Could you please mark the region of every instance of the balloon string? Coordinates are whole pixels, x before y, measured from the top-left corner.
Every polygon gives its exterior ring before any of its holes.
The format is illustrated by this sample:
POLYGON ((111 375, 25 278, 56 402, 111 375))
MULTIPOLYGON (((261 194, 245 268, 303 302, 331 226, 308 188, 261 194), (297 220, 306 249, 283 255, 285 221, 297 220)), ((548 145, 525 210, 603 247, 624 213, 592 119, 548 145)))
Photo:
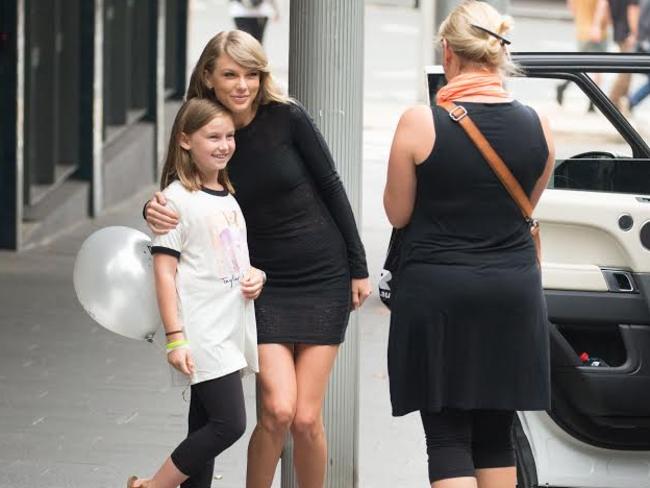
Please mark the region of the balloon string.
MULTIPOLYGON (((155 340, 154 334, 150 334, 144 339, 155 347, 163 354, 166 359, 167 353, 166 349, 162 346, 163 345, 155 340)), ((186 403, 189 402, 188 393, 191 387, 191 379, 192 378, 188 377, 186 386, 184 385, 181 395, 182 398, 186 403)))

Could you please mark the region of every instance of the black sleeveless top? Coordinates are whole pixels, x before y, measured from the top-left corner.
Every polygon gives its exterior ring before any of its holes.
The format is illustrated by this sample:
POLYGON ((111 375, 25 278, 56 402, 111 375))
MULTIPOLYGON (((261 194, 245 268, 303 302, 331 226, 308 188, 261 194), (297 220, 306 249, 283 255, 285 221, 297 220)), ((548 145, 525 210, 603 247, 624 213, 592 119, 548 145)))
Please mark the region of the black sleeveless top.
MULTIPOLYGON (((435 145, 429 157, 417 167, 417 196, 413 213, 407 232, 407 241, 402 255, 407 262, 417 262, 447 264, 503 264, 534 260, 535 251, 528 227, 518 207, 463 129, 449 117, 445 109, 436 106, 433 111, 436 134, 435 145)), ((542 173, 548 156, 548 149, 538 116, 531 108, 514 101, 510 103, 490 104, 461 102, 471 118, 504 161, 524 190, 529 196, 542 173)))

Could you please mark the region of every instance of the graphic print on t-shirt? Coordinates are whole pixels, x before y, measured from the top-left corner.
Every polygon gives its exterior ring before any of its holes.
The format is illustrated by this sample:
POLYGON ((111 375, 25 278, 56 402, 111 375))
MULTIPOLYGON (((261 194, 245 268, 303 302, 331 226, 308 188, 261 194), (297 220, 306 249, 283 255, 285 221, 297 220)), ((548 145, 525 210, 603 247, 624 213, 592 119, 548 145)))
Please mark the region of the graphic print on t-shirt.
POLYGON ((227 282, 238 281, 239 277, 250 268, 246 240, 246 231, 242 214, 236 209, 217 212, 207 217, 206 225, 212 230, 212 243, 215 249, 217 276, 227 282))

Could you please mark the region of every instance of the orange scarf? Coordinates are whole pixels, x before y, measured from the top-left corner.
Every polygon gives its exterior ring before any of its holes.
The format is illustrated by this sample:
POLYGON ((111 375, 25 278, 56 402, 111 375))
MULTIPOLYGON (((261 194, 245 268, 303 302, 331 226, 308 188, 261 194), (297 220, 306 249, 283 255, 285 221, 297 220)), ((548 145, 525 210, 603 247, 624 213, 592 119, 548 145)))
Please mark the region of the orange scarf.
POLYGON ((503 88, 502 78, 498 74, 483 72, 472 72, 460 74, 455 77, 446 85, 437 92, 436 99, 437 104, 471 96, 488 96, 501 99, 512 99, 512 95, 503 88))

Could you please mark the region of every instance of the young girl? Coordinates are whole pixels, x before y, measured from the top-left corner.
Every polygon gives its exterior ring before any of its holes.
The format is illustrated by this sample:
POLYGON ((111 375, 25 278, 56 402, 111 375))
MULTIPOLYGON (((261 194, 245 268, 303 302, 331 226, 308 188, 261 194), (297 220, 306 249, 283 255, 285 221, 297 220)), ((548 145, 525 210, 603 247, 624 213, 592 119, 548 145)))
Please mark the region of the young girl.
MULTIPOLYGON (((294 444, 294 465, 298 484, 303 487, 324 487, 328 463, 327 442, 322 416, 325 392, 338 350, 345 337, 351 307, 358 308, 371 293, 365 254, 350 204, 326 143, 307 111, 283 95, 274 82, 266 56, 259 42, 245 32, 234 30, 219 33, 208 42, 193 71, 187 94, 188 99, 199 98, 218 101, 232 112, 235 124, 238 149, 232 160, 231 174, 248 227, 248 241, 252 263, 268 272, 269 278, 263 293, 255 303, 260 362, 260 372, 258 376, 260 414, 249 444, 246 486, 250 488, 271 488, 287 433, 291 434, 294 444)), ((166 206, 164 196, 158 192, 144 210, 153 233, 161 234, 174 227, 177 215, 166 206)))
POLYGON ((191 399, 188 417, 189 435, 172 453, 152 479, 144 480, 130 477, 127 487, 174 488, 178 486, 211 487, 214 458, 242 436, 247 425, 240 373, 258 371, 255 316, 252 302, 260 293, 265 277, 264 273, 250 266, 244 220, 225 168, 235 149, 233 119, 223 107, 205 99, 191 99, 181 107, 174 123, 166 162, 162 173, 161 184, 168 202, 180 216, 179 225, 171 232, 154 238, 152 249, 157 293, 161 317, 166 331, 168 362, 177 370, 187 375, 191 385, 191 399))

